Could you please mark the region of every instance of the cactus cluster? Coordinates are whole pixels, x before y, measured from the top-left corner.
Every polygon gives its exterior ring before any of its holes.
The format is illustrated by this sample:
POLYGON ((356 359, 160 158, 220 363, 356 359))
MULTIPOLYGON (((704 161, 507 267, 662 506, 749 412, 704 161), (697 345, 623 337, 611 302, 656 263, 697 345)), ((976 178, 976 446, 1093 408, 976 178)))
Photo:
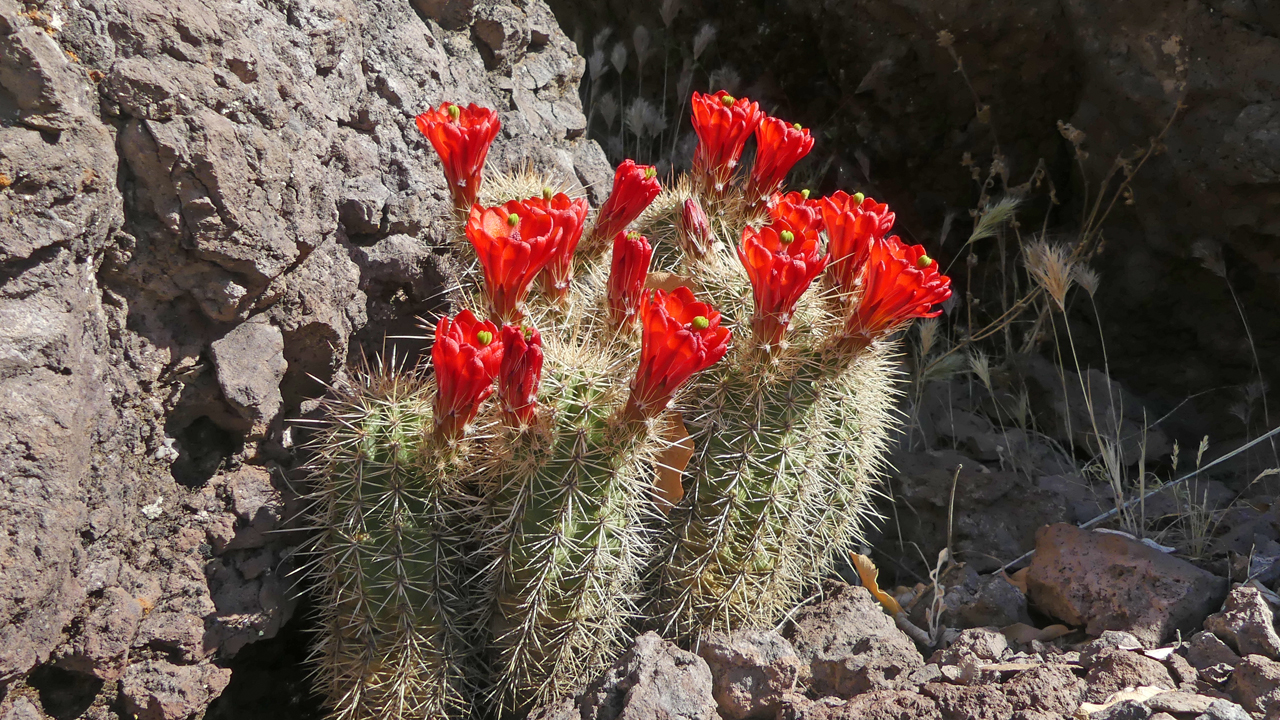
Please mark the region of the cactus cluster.
POLYGON ((334 718, 508 716, 576 690, 610 663, 626 630, 652 626, 681 641, 694 641, 701 632, 773 625, 831 565, 835 552, 857 540, 893 418, 893 334, 950 296, 949 281, 923 251, 888 235, 894 219, 887 206, 858 194, 780 193, 785 175, 814 145, 808 130, 765 115, 757 104, 722 92, 692 98, 699 144, 691 173, 662 188, 653 169, 627 160, 617 170, 612 193, 589 223, 587 201, 550 189, 556 181, 527 174, 480 180, 484 157, 498 127, 493 111, 447 103, 417 119, 439 155, 467 244, 482 272, 466 286, 463 310, 437 321, 430 368, 373 371, 331 404, 312 462, 320 537, 316 552, 325 622, 316 652, 317 673, 334 718), (737 170, 745 145, 754 134, 757 144, 750 172, 737 170))

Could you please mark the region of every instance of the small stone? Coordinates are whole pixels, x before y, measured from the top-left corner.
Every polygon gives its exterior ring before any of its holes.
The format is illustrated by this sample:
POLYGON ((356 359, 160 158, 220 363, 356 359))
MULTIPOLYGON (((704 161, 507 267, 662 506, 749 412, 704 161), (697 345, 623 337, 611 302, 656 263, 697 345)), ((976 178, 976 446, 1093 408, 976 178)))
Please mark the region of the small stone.
POLYGON ((1280 639, 1275 630, 1273 612, 1258 590, 1254 587, 1240 586, 1231 591, 1221 612, 1209 616, 1204 622, 1204 627, 1232 647, 1241 655, 1257 654, 1273 659, 1280 659, 1280 639))
POLYGON ((1086 689, 1086 683, 1076 676, 1068 666, 1058 665, 1043 665, 1020 673, 1004 685, 1004 691, 1016 711, 1036 711, 1058 716, 1072 716, 1083 700, 1086 689))
POLYGON ((743 630, 730 634, 710 633, 703 638, 698 648, 698 655, 706 661, 711 671, 713 682, 713 693, 719 707, 720 715, 728 720, 762 719, 775 717, 781 705, 783 696, 794 689, 801 669, 801 662, 788 641, 774 631, 743 630))
POLYGON ((1227 689, 1240 703, 1248 711, 1261 714, 1269 718, 1273 717, 1272 713, 1280 714, 1280 663, 1259 655, 1247 655, 1236 668, 1227 689))
POLYGON ((1125 688, 1150 687, 1158 687, 1173 690, 1176 686, 1163 664, 1155 660, 1136 653, 1107 647, 1099 652, 1086 678, 1088 688, 1085 698, 1088 702, 1102 703, 1114 693, 1125 688))
POLYGON ((791 641, 801 662, 808 664, 812 679, 812 689, 820 695, 835 695, 847 698, 873 690, 898 688, 911 672, 925 664, 912 640, 900 630, 866 588, 849 586, 841 583, 829 583, 826 587, 826 600, 803 610, 795 618, 791 641))
POLYGON ((1008 652, 1008 639, 997 629, 992 627, 964 629, 949 647, 936 653, 929 661, 946 665, 958 665, 966 658, 971 658, 983 663, 996 663, 1008 652))
POLYGON ((283 354, 284 342, 280 329, 266 322, 247 322, 239 325, 210 345, 219 383, 225 397, 244 419, 252 424, 249 435, 262 437, 278 415, 282 404, 280 385, 288 366, 283 354))
POLYGON ((1214 634, 1207 631, 1200 631, 1190 638, 1187 649, 1187 659, 1195 669, 1201 669, 1220 664, 1226 664, 1233 668, 1240 662, 1241 657, 1214 634))
POLYGON ((942 716, 936 703, 930 698, 908 691, 879 690, 859 695, 853 698, 841 708, 840 717, 845 718, 863 720, 942 720, 942 716))
POLYGON ((997 686, 981 686, 965 687, 941 683, 930 683, 922 687, 921 693, 935 700, 944 720, 1009 720, 1013 714, 1013 706, 997 686))
POLYGON ((1107 649, 1134 650, 1143 650, 1143 643, 1130 633, 1119 631, 1109 630, 1103 632, 1101 636, 1085 645, 1080 651, 1079 662, 1086 668, 1092 667, 1095 659, 1102 650, 1107 649))
POLYGON ((1222 699, 1216 699, 1209 707, 1206 712, 1196 717, 1195 720, 1252 720, 1251 716, 1238 704, 1222 699))
POLYGON ((1092 713, 1088 716, 1090 720, 1147 720, 1152 716, 1152 711, 1142 703, 1132 700, 1124 700, 1113 704, 1100 711, 1092 713))
POLYGON ((718 716, 714 697, 711 671, 703 659, 661 639, 656 633, 648 632, 637 638, 630 649, 598 680, 587 688, 577 702, 581 720, 603 720, 617 718, 679 718, 683 720, 717 720, 718 716))
POLYGON ((1146 701, 1147 706, 1153 710, 1177 714, 1204 713, 1216 699, 1194 693, 1179 691, 1172 691, 1153 696, 1146 701))

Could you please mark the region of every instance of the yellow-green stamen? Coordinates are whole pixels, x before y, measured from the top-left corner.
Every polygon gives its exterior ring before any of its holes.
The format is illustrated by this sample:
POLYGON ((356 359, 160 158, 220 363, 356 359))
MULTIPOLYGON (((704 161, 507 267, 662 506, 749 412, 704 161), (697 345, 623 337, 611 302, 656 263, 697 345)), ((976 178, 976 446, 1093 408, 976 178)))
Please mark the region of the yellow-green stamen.
POLYGON ((707 317, 699 315, 692 319, 691 325, 698 330, 704 330, 709 328, 710 323, 707 317))
POLYGON ((493 336, 491 332, 484 330, 476 332, 476 337, 481 346, 487 346, 492 342, 493 336))

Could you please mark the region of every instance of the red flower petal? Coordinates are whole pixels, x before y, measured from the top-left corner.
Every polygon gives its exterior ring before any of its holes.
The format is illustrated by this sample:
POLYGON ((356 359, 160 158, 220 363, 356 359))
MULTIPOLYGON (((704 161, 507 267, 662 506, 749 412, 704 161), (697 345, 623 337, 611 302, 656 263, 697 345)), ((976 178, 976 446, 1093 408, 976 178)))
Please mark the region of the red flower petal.
POLYGON ((610 274, 607 283, 607 302, 610 324, 616 328, 629 327, 638 311, 653 252, 653 248, 647 239, 635 232, 627 233, 618 233, 614 240, 610 274))
POLYGON ((495 111, 472 104, 464 108, 458 105, 446 102, 436 109, 429 110, 415 117, 417 127, 429 140, 441 159, 445 176, 456 208, 466 210, 475 202, 481 182, 481 175, 488 150, 501 125, 495 111))
POLYGON ((511 201, 501 206, 489 208, 472 206, 466 227, 466 233, 483 268, 487 293, 495 317, 503 322, 515 322, 523 315, 520 306, 526 298, 532 281, 550 261, 555 250, 557 237, 552 216, 535 201, 511 201))
POLYGON ((434 421, 436 434, 445 439, 459 439, 476 414, 480 405, 493 391, 493 383, 503 359, 503 344, 495 324, 489 321, 480 321, 468 310, 464 310, 454 318, 441 317, 436 324, 436 338, 432 348, 432 361, 435 374, 437 391, 434 406, 434 421))
POLYGON ((642 325, 641 357, 628 402, 628 413, 641 417, 653 416, 665 410, 677 390, 694 374, 719 361, 727 352, 731 335, 729 330, 720 326, 720 314, 708 305, 697 301, 689 289, 682 286, 669 293, 657 289, 642 296, 639 314, 642 325))
POLYGON ((814 140, 808 130, 772 117, 765 117, 755 129, 757 148, 747 192, 748 198, 754 200, 767 197, 779 189, 791 168, 813 148, 814 140))
POLYGON ((951 296, 950 279, 939 273, 938 264, 926 255, 922 246, 907 246, 895 236, 875 238, 871 241, 860 300, 849 320, 848 330, 871 340, 894 331, 907 321, 916 318, 936 317, 942 310, 932 310, 934 305, 944 302, 951 296))
POLYGON ((534 420, 544 357, 540 334, 534 327, 523 328, 504 325, 502 329, 503 354, 498 379, 499 394, 504 415, 513 424, 528 425, 534 420))

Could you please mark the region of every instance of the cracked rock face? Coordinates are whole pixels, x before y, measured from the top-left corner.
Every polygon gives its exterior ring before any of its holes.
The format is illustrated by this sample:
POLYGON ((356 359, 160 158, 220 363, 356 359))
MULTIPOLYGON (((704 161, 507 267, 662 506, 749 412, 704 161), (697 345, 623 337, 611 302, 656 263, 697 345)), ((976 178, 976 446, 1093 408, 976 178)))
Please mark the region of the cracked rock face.
POLYGON ((435 156, 413 125, 413 116, 448 99, 496 108, 504 125, 490 155, 489 172, 528 164, 582 185, 598 201, 612 178, 600 148, 581 137, 586 124, 576 92, 584 64, 541 0, 458 2, 343 0, 88 0, 27 4, 0 2, 0 429, 0 687, 0 718, 51 715, 40 703, 73 703, 89 718, 112 717, 119 708, 143 718, 175 720, 200 714, 231 680, 225 662, 246 645, 275 635, 295 608, 292 550, 302 536, 285 532, 301 504, 291 491, 297 418, 355 361, 389 347, 415 361, 423 343, 384 338, 412 333, 415 317, 447 309, 449 196, 435 156))

